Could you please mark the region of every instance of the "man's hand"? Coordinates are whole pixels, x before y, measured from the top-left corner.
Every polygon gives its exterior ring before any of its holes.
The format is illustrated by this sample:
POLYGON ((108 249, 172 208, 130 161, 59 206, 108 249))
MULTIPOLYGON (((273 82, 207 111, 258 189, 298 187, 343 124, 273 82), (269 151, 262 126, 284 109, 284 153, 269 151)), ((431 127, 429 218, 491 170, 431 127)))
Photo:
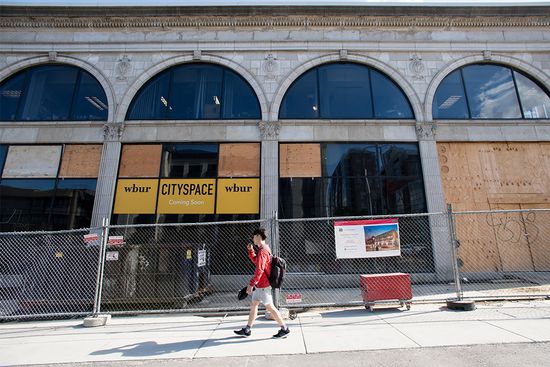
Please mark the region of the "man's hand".
POLYGON ((248 251, 252 251, 253 250, 253 246, 250 242, 248 245, 247 243, 247 247, 248 251))
POLYGON ((253 287, 249 285, 247 287, 247 294, 251 294, 253 290, 253 287))

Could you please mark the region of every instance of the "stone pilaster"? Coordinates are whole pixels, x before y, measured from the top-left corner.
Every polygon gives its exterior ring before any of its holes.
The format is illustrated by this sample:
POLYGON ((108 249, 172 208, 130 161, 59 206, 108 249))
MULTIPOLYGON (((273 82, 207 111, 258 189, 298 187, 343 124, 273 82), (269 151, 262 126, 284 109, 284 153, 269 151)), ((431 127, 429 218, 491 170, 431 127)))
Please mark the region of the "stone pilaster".
POLYGON ((261 121, 259 125, 262 140, 261 145, 261 219, 267 219, 272 218, 275 211, 278 211, 278 140, 280 127, 280 123, 276 122, 261 121))
POLYGON ((123 130, 123 124, 106 124, 104 127, 104 140, 94 203, 91 226, 97 227, 102 225, 102 219, 111 217, 118 167, 121 149, 121 144, 120 140, 123 130))
MULTIPOLYGON (((423 172, 424 185, 428 212, 433 213, 445 213, 446 209, 438 156, 436 140, 436 123, 417 123, 416 128, 417 137, 419 142, 419 149, 423 172)), ((450 231, 446 215, 440 214, 441 215, 430 216, 430 224, 436 275, 439 280, 451 280, 453 279, 450 231)))

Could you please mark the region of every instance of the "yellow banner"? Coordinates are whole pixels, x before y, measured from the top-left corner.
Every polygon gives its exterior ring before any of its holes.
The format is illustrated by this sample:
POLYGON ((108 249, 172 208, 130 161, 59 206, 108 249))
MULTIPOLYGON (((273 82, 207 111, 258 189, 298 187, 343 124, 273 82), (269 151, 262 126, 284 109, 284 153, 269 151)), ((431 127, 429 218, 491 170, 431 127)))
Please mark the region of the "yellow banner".
POLYGON ((162 179, 160 182, 158 200, 158 205, 157 214, 214 214, 216 179, 162 179))
POLYGON ((117 185, 114 209, 113 214, 155 214, 155 210, 158 184, 158 179, 119 179, 117 185))
POLYGON ((250 179, 218 179, 218 187, 216 212, 219 214, 259 214, 259 201, 260 181, 257 177, 250 179))

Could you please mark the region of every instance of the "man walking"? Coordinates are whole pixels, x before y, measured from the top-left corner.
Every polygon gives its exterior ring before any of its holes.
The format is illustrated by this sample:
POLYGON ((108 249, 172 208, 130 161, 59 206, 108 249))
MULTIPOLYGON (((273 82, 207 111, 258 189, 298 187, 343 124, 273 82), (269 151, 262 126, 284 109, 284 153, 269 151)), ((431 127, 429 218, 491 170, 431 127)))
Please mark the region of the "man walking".
POLYGON ((280 330, 272 337, 277 338, 285 338, 290 332, 277 308, 274 305, 271 291, 272 289, 269 283, 269 277, 271 270, 271 251, 269 247, 265 242, 266 239, 265 230, 260 228, 253 232, 253 240, 254 246, 248 243, 248 255, 250 259, 256 266, 254 274, 247 288, 247 293, 252 295, 252 299, 247 326, 241 329, 233 331, 239 336, 248 337, 251 335, 251 329, 257 316, 259 303, 263 303, 266 309, 269 311, 280 327, 280 330))

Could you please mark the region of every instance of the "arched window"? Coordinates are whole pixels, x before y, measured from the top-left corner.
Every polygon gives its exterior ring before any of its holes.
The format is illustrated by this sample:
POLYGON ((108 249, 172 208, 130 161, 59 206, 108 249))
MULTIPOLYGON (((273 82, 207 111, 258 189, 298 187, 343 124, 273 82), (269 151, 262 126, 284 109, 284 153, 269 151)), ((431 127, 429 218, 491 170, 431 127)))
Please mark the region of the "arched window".
POLYGON ((410 104, 403 92, 394 82, 381 72, 364 65, 349 63, 334 63, 320 66, 308 71, 301 76, 291 85, 283 98, 279 114, 279 119, 413 119, 414 115, 410 104))
POLYGON ((533 80, 521 72, 509 67, 492 64, 474 64, 462 67, 449 74, 441 83, 437 89, 433 102, 432 113, 434 119, 550 119, 550 99, 547 91, 533 80))
POLYGON ((98 81, 88 72, 78 67, 69 65, 44 65, 28 68, 3 81, 0 85, 0 121, 60 121, 107 120, 108 110, 106 94, 98 81))
POLYGON ((158 74, 149 81, 138 91, 129 108, 127 115, 127 120, 205 120, 228 119, 257 119, 261 118, 259 102, 251 86, 241 77, 227 68, 215 65, 196 63, 191 63, 173 67, 158 74))

